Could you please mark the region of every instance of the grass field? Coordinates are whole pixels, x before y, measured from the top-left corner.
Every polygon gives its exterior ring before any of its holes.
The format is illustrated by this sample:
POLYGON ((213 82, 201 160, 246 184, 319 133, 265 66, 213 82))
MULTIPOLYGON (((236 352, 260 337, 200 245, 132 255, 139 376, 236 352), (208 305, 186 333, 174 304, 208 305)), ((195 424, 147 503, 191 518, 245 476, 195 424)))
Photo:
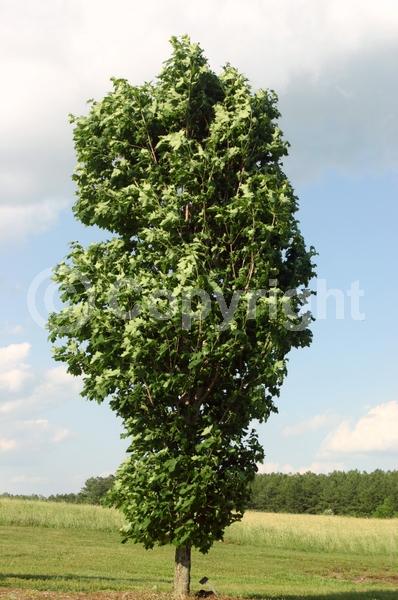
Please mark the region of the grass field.
MULTIPOLYGON (((257 598, 347 600, 398 600, 398 519, 388 520, 359 519, 328 516, 283 515, 249 512, 242 523, 233 525, 226 533, 225 541, 217 543, 206 557, 194 552, 192 579, 193 591, 201 589, 198 580, 206 574, 219 594, 257 598)), ((112 591, 136 590, 133 596, 124 594, 117 596, 125 599, 154 597, 171 589, 174 549, 167 547, 146 551, 137 545, 120 543, 118 528, 122 521, 117 511, 98 507, 1 499, 0 504, 0 598, 17 600, 24 598, 51 598, 42 591, 59 592, 58 598, 70 598, 72 592, 87 592, 89 598, 102 591, 101 598, 114 598, 112 591)))

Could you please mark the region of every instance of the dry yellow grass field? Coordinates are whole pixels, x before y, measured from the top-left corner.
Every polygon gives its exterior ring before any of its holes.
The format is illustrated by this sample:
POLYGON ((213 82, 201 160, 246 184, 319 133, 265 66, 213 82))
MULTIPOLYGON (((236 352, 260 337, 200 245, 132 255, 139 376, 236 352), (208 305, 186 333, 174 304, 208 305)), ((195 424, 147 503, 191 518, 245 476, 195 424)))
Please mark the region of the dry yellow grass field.
POLYGON ((271 544, 277 547, 294 547, 298 549, 313 549, 323 551, 334 551, 338 552, 376 554, 396 554, 398 550, 398 519, 379 519, 318 515, 303 515, 281 514, 249 511, 245 515, 242 522, 234 524, 226 533, 226 540, 255 545, 266 545, 271 544))
MULTIPOLYGON (((226 531, 224 542, 215 543, 208 555, 193 554, 193 591, 198 589, 200 577, 208 576, 221 595, 263 598, 322 600, 394 600, 398 599, 398 519, 379 520, 341 517, 248 512, 241 523, 236 523, 226 531)), ((166 546, 146 552, 140 545, 122 544, 118 529, 123 521, 118 511, 100 507, 44 502, 0 499, 0 597, 6 600, 67 599, 81 598, 139 600, 151 594, 159 600, 165 600, 172 583, 173 548, 166 546)))

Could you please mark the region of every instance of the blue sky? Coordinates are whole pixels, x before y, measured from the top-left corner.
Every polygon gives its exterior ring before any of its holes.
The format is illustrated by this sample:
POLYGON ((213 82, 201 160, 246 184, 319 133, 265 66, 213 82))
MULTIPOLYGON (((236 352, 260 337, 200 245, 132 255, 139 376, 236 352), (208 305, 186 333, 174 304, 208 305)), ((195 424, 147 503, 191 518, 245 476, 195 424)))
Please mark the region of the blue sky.
POLYGON ((280 96, 281 126, 293 146, 285 166, 300 198, 300 221, 306 239, 318 249, 318 289, 337 290, 345 306, 337 319, 334 296, 329 297, 325 316, 317 304, 312 348, 291 353, 289 374, 278 402, 279 413, 258 428, 267 456, 263 470, 270 471, 395 468, 398 455, 397 325, 396 226, 398 219, 398 122, 396 64, 398 56, 398 12, 393 2, 297 0, 238 2, 234 0, 181 2, 176 0, 137 2, 117 0, 113 2, 67 2, 3 2, 0 10, 1 70, 4 86, 0 131, 0 491, 47 493, 78 490, 88 476, 111 473, 122 460, 125 444, 119 438, 121 426, 107 407, 90 404, 79 396, 79 381, 71 378, 60 365, 53 363, 45 329, 40 324, 55 298, 46 273, 66 254, 71 239, 91 243, 100 233, 83 227, 72 218, 73 187, 70 178, 74 162, 68 113, 85 111, 85 99, 102 96, 109 88, 110 76, 124 76, 136 83, 153 78, 169 52, 167 39, 174 34, 188 33, 203 46, 214 69, 229 61, 246 73, 255 87, 275 87, 280 96), (363 294, 358 300, 362 319, 353 318, 348 291, 356 281, 363 294))

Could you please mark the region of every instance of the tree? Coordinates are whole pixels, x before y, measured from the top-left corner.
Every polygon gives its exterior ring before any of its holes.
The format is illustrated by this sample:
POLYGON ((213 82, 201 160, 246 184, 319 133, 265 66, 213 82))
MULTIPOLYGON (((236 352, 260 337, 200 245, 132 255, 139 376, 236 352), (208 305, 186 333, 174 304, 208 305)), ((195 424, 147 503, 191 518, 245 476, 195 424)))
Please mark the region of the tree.
POLYGON ((372 515, 377 518, 393 518, 395 515, 394 505, 393 501, 391 497, 386 497, 383 502, 377 506, 372 515))
POLYGON ((100 504, 104 503, 107 493, 112 489, 114 482, 114 475, 109 475, 105 477, 91 477, 87 479, 84 485, 79 494, 80 500, 91 504, 100 504))
POLYGON ((308 284, 313 275, 313 248, 307 250, 296 219, 297 199, 280 163, 288 147, 277 124, 276 94, 262 90, 253 92, 246 78, 228 64, 218 76, 210 69, 200 47, 185 37, 171 39, 173 51, 156 81, 135 87, 122 79, 113 79, 113 90, 99 102, 92 102, 88 116, 72 117, 78 165, 74 175, 78 194, 73 213, 83 223, 110 231, 110 239, 84 247, 75 241, 67 258, 54 270, 64 308, 49 318, 50 338, 55 343, 55 359, 66 362, 70 373, 83 378, 82 396, 101 403, 108 398, 112 409, 122 418, 129 439, 128 458, 116 475, 114 500, 128 518, 124 536, 149 548, 159 543, 176 545, 175 594, 182 597, 189 592, 191 546, 207 553, 213 542, 222 538, 225 527, 241 518, 249 496, 248 487, 264 454, 250 421, 265 421, 276 408, 274 402, 286 373, 287 355, 292 347, 308 346, 312 337, 308 327, 312 317, 304 308, 308 284))

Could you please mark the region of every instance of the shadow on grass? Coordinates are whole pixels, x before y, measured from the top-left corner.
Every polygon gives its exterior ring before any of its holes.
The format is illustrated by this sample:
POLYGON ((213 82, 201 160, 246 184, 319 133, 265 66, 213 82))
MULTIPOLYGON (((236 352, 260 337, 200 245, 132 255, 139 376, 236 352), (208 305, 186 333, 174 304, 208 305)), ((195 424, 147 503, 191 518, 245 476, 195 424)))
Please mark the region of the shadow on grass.
POLYGON ((153 582, 154 584, 161 583, 171 584, 171 579, 162 579, 150 580, 147 578, 131 578, 113 577, 97 575, 89 576, 84 575, 62 574, 59 575, 19 573, 0 573, 0 584, 6 579, 10 578, 15 579, 38 581, 54 581, 58 580, 77 581, 97 581, 125 583, 126 584, 141 583, 149 585, 153 582))
MULTIPOLYGON (((139 600, 141 592, 157 583, 165 583, 169 585, 171 591, 172 581, 168 579, 128 578, 123 578, 104 576, 92 576, 65 574, 61 575, 8 573, 0 573, 0 587, 5 584, 5 580, 9 578, 15 580, 19 580, 37 582, 54 581, 72 581, 77 582, 82 581, 103 583, 116 582, 119 584, 125 584, 124 590, 116 589, 113 590, 116 595, 118 593, 123 594, 128 593, 133 595, 137 592, 137 599, 139 600), (129 584, 143 584, 142 589, 129 589, 129 584)), ((240 596, 238 600, 347 600, 398 600, 398 586, 394 589, 375 589, 371 591, 360 590, 347 592, 335 592, 323 594, 306 593, 302 594, 277 595, 269 596, 257 593, 240 596)), ((83 600, 86 593, 88 599, 90 593, 94 593, 94 589, 86 592, 81 590, 83 600)), ((225 599, 232 600, 234 596, 226 595, 225 599)), ((102 588, 98 588, 95 592, 100 592, 102 588)), ((73 589, 67 593, 74 593, 73 589)), ((193 593, 192 598, 196 595, 193 593)))

